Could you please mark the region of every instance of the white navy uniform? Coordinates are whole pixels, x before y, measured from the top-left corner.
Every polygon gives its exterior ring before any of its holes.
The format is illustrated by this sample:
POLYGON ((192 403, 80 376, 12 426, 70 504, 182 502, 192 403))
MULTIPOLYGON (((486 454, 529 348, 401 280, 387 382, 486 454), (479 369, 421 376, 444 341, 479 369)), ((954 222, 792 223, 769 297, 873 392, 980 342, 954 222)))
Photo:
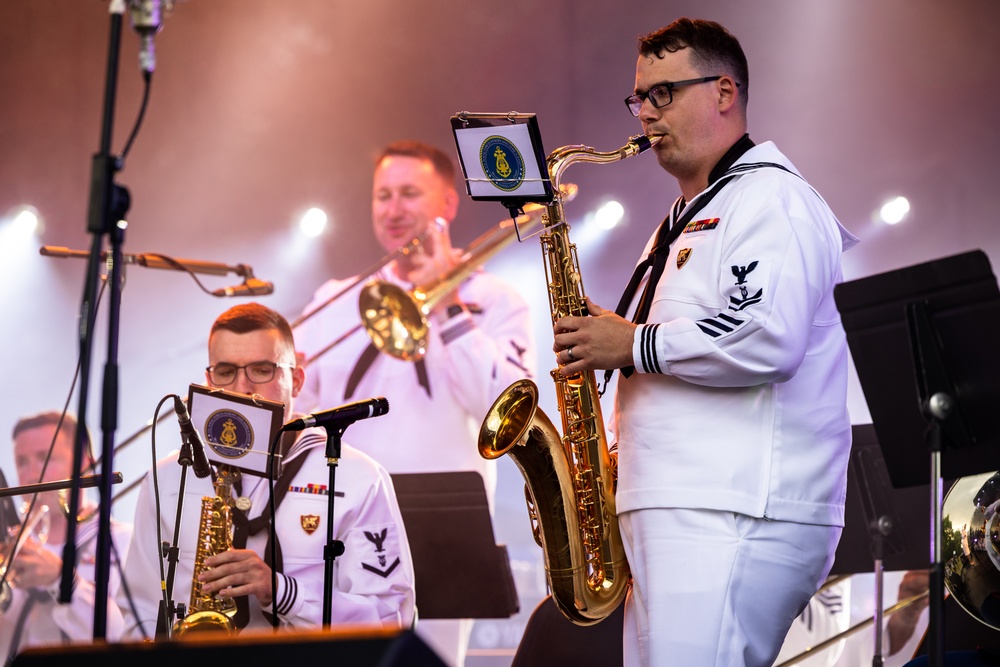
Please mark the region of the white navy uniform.
POLYGON ((626 664, 715 664, 717 649, 719 664, 770 664, 786 631, 828 572, 843 521, 851 427, 846 405, 848 351, 832 289, 841 279, 841 253, 858 241, 838 223, 828 206, 770 141, 750 148, 725 173, 736 175, 686 225, 670 248, 663 275, 655 287, 648 320, 634 332, 633 357, 636 374, 618 380, 612 429, 620 446, 617 507, 636 584, 625 619, 651 629, 631 649, 626 641, 626 664), (781 542, 796 545, 787 551, 769 549, 781 542))
MULTIPOLYGON (((389 474, 369 457, 344 443, 336 473, 334 539, 344 542, 345 552, 335 560, 332 606, 332 625, 410 627, 414 618, 414 574, 406 535, 389 474)), ((277 610, 282 626, 295 628, 314 627, 322 624, 324 567, 329 475, 325 454, 326 434, 321 429, 304 430, 286 455, 281 466, 290 466, 298 457, 307 457, 292 479, 282 481, 288 488, 276 514, 275 526, 283 564, 277 578, 277 610)), ((160 566, 151 478, 147 478, 141 489, 136 512, 136 526, 125 572, 147 635, 154 632, 160 598, 160 566)), ((189 603, 202 497, 215 495, 210 478, 200 479, 188 472, 173 594, 175 602, 189 603)), ((162 539, 169 542, 172 537, 180 472, 175 451, 158 463, 162 539)), ((268 480, 244 474, 241 493, 253 503, 247 515, 250 520, 268 512, 268 480)), ((272 611, 250 598, 248 628, 271 626, 264 614, 272 611)), ((267 528, 248 538, 247 547, 266 559, 267 528)), ((126 636, 142 636, 135 618, 125 609, 126 636)))
MULTIPOLYGON (((91 517, 77 526, 77 553, 78 563, 75 569, 72 600, 69 604, 59 604, 61 578, 47 587, 27 590, 14 587, 11 605, 0 620, 0 660, 7 660, 12 654, 30 647, 68 643, 89 642, 93 639, 93 627, 95 596, 95 562, 99 519, 94 505, 86 505, 80 513, 91 517)), ((109 600, 107 606, 105 638, 110 641, 118 641, 123 630, 123 619, 114 598, 120 583, 119 569, 113 562, 109 574, 109 600)), ((119 557, 125 559, 132 526, 112 520, 111 527, 113 540, 119 557)), ((49 539, 43 547, 62 558, 63 545, 49 539)))
MULTIPOLYGON (((492 510, 496 484, 496 462, 481 458, 476 444, 482 422, 493 403, 512 382, 531 376, 536 363, 529 309, 521 294, 488 271, 477 270, 458 287, 459 298, 466 306, 443 320, 432 318, 424 362, 402 361, 380 352, 367 365, 361 361, 371 341, 362 328, 312 363, 296 405, 314 412, 374 396, 386 396, 391 408, 387 415, 354 423, 345 437, 394 473, 476 471, 482 476, 492 510)), ((297 349, 311 357, 359 323, 358 285, 296 328, 297 349)), ((450 666, 462 666, 472 622, 421 619, 416 631, 450 666)), ((357 279, 330 280, 319 288, 304 312, 311 312, 357 279)), ((401 282, 387 266, 373 277, 412 291, 413 285, 401 282)))

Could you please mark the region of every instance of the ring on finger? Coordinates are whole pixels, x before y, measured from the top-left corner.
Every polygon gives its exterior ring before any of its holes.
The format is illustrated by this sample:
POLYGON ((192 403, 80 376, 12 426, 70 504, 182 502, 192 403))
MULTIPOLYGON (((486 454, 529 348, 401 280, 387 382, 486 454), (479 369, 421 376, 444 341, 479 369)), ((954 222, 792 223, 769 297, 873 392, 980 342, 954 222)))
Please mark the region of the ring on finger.
POLYGON ((571 346, 566 349, 567 353, 567 355, 570 361, 574 361, 577 359, 576 358, 573 353, 573 347, 571 346))

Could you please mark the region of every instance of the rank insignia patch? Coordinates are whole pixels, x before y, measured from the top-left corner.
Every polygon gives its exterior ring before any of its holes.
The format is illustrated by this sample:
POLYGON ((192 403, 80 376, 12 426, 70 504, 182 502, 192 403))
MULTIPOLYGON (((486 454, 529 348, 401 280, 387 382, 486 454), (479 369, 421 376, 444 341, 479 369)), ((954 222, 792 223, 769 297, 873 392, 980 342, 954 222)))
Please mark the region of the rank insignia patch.
POLYGON ((320 521, 320 515, 300 515, 300 524, 304 531, 309 535, 313 534, 318 529, 320 521))
POLYGON ((720 222, 720 218, 713 218, 709 219, 695 220, 687 223, 682 233, 691 233, 715 229, 720 222))
POLYGON ((692 252, 692 248, 684 248, 679 250, 676 261, 677 268, 679 269, 687 262, 690 257, 692 252))

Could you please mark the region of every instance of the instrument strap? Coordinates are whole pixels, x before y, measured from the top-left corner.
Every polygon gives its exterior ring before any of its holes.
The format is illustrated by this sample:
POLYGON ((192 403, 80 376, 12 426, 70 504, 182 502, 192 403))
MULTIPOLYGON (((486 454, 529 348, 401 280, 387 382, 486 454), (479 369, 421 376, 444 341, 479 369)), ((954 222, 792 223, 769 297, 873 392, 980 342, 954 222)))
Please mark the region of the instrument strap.
MULTIPOLYGON (((686 206, 683 197, 676 200, 670 213, 660 225, 652 249, 646 258, 637 265, 616 309, 616 313, 621 317, 625 316, 641 281, 647 271, 651 269, 649 277, 631 321, 637 324, 646 324, 655 290, 665 268, 671 244, 678 238, 694 215, 710 202, 725 185, 745 169, 730 170, 737 160, 756 144, 745 133, 722 157, 709 175, 709 182, 714 184, 709 191, 697 197, 690 206, 686 206)), ((634 365, 621 368, 622 375, 628 379, 634 371, 634 365)), ((613 373, 613 368, 604 373, 604 385, 605 389, 613 373)), ((780 165, 769 163, 759 163, 752 167, 771 166, 786 169, 780 165)))
MULTIPOLYGON (((363 351, 349 377, 345 387, 344 400, 350 399, 364 376, 379 355, 379 349, 372 343, 363 351)), ((414 362, 414 366, 418 382, 424 389, 429 397, 432 397, 426 365, 422 358, 414 362)))

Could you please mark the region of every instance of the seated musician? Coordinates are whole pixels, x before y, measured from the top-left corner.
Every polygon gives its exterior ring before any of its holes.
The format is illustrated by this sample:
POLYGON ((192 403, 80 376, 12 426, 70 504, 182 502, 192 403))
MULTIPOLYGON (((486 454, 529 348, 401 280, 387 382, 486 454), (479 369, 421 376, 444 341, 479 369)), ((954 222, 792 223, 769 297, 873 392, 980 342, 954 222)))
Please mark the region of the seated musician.
MULTIPOLYGON (((414 585, 412 564, 405 532, 389 474, 370 458, 344 443, 338 467, 333 538, 343 542, 346 551, 335 560, 331 610, 333 626, 356 625, 391 627, 409 627, 414 621, 414 585)), ((326 432, 311 429, 286 435, 280 445, 283 456, 275 488, 277 552, 277 622, 288 629, 321 625, 323 617, 323 592, 329 472, 325 456, 326 432)), ((297 365, 292 331, 282 315, 256 303, 237 305, 217 317, 209 336, 206 378, 208 385, 285 404, 285 423, 293 418, 293 400, 303 385, 306 370, 297 365)), ((271 627, 272 580, 268 541, 268 492, 267 479, 244 475, 234 490, 240 508, 249 505, 244 517, 233 518, 236 529, 233 549, 204 558, 205 569, 199 576, 204 593, 236 598, 235 625, 239 628, 271 627)), ((134 597, 137 615, 126 612, 126 632, 129 637, 153 636, 161 597, 158 520, 164 542, 172 538, 180 468, 175 451, 157 464, 160 508, 158 518, 151 477, 144 482, 136 508, 136 529, 124 572, 134 597)), ((187 605, 190 599, 202 497, 216 495, 210 478, 201 479, 188 474, 172 598, 187 605)))
MULTIPOLYGON (((29 647, 91 640, 93 636, 95 589, 95 554, 97 549, 98 519, 95 505, 88 503, 81 492, 79 507, 81 518, 76 534, 78 564, 74 572, 72 602, 59 605, 63 549, 67 528, 65 505, 59 491, 48 491, 37 495, 27 526, 31 528, 22 538, 15 557, 7 562, 15 537, 8 537, 4 547, 2 560, 10 564, 5 585, 0 593, 0 658, 7 664, 20 651, 29 647)), ((14 458, 19 486, 71 478, 74 441, 78 422, 73 415, 52 411, 21 418, 15 425, 12 434, 14 458)), ((130 527, 112 520, 113 547, 109 586, 112 596, 117 591, 120 579, 116 558, 128 544, 130 527)), ((122 633, 122 617, 113 600, 108 600, 105 637, 115 641, 122 633)), ((87 450, 85 456, 90 456, 90 437, 86 434, 87 450)))

